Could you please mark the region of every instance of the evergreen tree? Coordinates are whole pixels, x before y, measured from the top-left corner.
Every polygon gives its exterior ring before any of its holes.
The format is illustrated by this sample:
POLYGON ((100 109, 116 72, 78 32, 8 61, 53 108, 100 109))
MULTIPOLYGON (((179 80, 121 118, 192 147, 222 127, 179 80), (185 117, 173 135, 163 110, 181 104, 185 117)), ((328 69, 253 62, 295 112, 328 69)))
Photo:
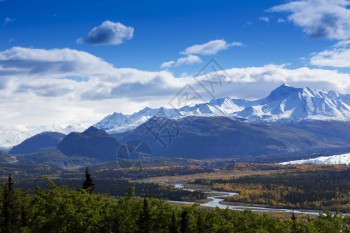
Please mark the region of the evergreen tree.
POLYGON ((144 198, 143 207, 142 211, 139 218, 139 228, 138 232, 143 233, 151 233, 151 228, 150 211, 148 201, 146 198, 144 198))
POLYGON ((294 212, 292 212, 291 221, 292 219, 292 233, 296 233, 297 231, 296 218, 294 212))
POLYGON ((200 211, 199 210, 197 217, 197 232, 200 233, 204 232, 205 228, 204 230, 204 223, 202 215, 200 211))
POLYGON ((87 166, 85 173, 85 179, 83 183, 83 187, 82 188, 86 190, 90 193, 92 192, 95 186, 91 177, 91 174, 90 174, 87 166))
POLYGON ((169 233, 178 233, 178 228, 176 220, 175 212, 174 210, 172 214, 171 225, 169 227, 169 233))
POLYGON ((120 231, 120 220, 118 216, 116 216, 113 223, 112 232, 115 233, 119 233, 120 231))
POLYGON ((9 173, 7 185, 3 187, 3 192, 2 207, 0 219, 0 228, 2 233, 8 233, 17 232, 19 229, 19 216, 15 203, 15 199, 13 187, 12 178, 10 174, 9 173))
POLYGON ((189 229, 189 214, 187 210, 186 209, 184 210, 183 211, 181 215, 181 233, 187 233, 189 229))
POLYGON ((28 225, 28 217, 23 205, 21 207, 20 219, 20 223, 21 227, 24 227, 28 225))
POLYGON ((135 184, 131 184, 133 185, 129 186, 127 196, 127 198, 131 198, 135 197, 135 184))

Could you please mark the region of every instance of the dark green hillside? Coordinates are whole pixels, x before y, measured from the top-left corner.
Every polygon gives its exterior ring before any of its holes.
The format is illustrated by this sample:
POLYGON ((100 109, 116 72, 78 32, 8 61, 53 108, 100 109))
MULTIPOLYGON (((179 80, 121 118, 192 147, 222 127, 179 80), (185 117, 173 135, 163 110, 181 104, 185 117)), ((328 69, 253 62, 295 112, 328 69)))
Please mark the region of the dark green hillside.
POLYGON ((9 152, 11 154, 29 154, 38 152, 51 149, 56 149, 57 145, 62 141, 65 136, 64 134, 56 132, 44 132, 27 139, 18 145, 13 147, 9 152))
POLYGON ((279 160, 283 160, 283 156, 288 159, 292 156, 309 156, 315 152, 334 150, 349 150, 350 143, 350 128, 348 123, 340 122, 334 122, 331 124, 321 124, 317 122, 287 124, 262 122, 248 123, 223 117, 190 117, 178 120, 171 120, 163 118, 153 118, 136 129, 124 139, 125 142, 137 139, 146 142, 152 150, 153 155, 171 156, 202 159, 207 158, 231 157, 240 158, 263 156, 272 159, 278 155, 279 160))
POLYGON ((111 161, 116 160, 116 155, 120 145, 116 138, 108 134, 104 131, 96 128, 92 126, 88 129, 82 133, 71 133, 65 137, 62 141, 58 146, 58 149, 63 153, 69 156, 80 156, 92 158, 95 158, 102 161, 111 161))

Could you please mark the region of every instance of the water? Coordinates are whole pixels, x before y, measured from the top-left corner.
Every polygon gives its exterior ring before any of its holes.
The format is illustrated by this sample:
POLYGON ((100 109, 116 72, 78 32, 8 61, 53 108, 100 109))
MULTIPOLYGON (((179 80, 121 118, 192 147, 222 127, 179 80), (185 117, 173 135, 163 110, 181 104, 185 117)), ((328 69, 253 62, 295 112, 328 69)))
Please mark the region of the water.
MULTIPOLYGON (((248 209, 253 211, 256 212, 277 212, 292 213, 292 212, 296 213, 300 213, 312 215, 318 215, 320 211, 321 210, 307 210, 299 209, 295 210, 291 209, 273 208, 266 207, 250 206, 230 205, 221 203, 227 196, 236 195, 240 195, 237 193, 227 192, 213 191, 212 190, 205 192, 205 193, 209 194, 207 198, 209 200, 205 203, 201 203, 200 206, 207 207, 225 209, 227 208, 233 210, 240 210, 240 211, 248 209), (211 196, 210 194, 215 194, 215 196, 211 196)), ((175 189, 176 188, 182 189, 184 190, 195 191, 194 189, 186 189, 184 188, 184 184, 174 184, 175 189)), ((189 204, 195 204, 195 202, 175 201, 169 201, 170 203, 189 204)))

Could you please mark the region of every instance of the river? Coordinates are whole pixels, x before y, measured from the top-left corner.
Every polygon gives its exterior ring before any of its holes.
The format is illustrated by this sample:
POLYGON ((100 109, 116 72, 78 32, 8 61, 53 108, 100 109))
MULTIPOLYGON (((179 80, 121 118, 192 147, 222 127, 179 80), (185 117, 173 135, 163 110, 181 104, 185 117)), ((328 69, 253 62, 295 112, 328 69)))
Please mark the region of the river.
MULTIPOLYGON (((272 212, 299 213, 311 215, 318 215, 320 211, 321 210, 310 210, 298 209, 294 210, 292 209, 272 208, 268 207, 248 206, 232 205, 224 204, 220 203, 224 200, 225 197, 233 195, 240 195, 237 193, 225 192, 209 190, 204 192, 208 195, 207 199, 209 200, 205 203, 200 203, 200 206, 216 208, 217 207, 221 209, 225 209, 227 208, 233 210, 240 210, 240 211, 248 209, 253 211, 256 212, 272 212)), ((176 188, 178 188, 183 190, 192 191, 202 191, 204 190, 185 189, 184 184, 178 183, 172 185, 176 188)), ((167 201, 171 203, 191 204, 195 204, 195 202, 175 201, 167 201)))

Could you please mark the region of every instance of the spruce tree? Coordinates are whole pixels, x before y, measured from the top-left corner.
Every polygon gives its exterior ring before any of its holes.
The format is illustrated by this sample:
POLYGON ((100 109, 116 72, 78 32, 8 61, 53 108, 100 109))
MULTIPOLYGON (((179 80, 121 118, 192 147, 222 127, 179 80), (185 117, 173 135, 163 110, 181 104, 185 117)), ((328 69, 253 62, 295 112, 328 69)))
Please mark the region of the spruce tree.
POLYGON ((189 215, 187 210, 184 210, 181 215, 181 233, 187 233, 189 229, 189 218, 188 214, 189 215))
POLYGON ((197 232, 200 233, 204 232, 205 228, 204 230, 204 223, 202 215, 200 211, 199 210, 197 217, 197 232))
POLYGON ((292 219, 292 233, 293 233, 297 232, 297 228, 296 221, 297 217, 296 219, 294 212, 292 212, 291 221, 292 219))
POLYGON ((19 231, 19 214, 16 207, 13 187, 12 178, 10 174, 9 174, 7 183, 3 188, 3 192, 2 207, 0 219, 0 228, 2 233, 10 233, 19 231))
POLYGON ((20 219, 20 223, 21 227, 24 227, 28 225, 28 217, 23 205, 21 206, 20 219))
POLYGON ((178 228, 176 220, 175 212, 174 210, 172 214, 171 225, 169 227, 169 233, 178 233, 178 228))
POLYGON ((90 174, 87 166, 85 173, 85 179, 83 183, 83 187, 82 188, 86 190, 90 193, 92 192, 95 186, 91 177, 91 174, 90 174))
POLYGON ((131 198, 135 197, 135 184, 132 184, 132 185, 128 187, 128 189, 127 198, 131 198))
POLYGON ((144 197, 143 208, 139 218, 139 233, 151 233, 151 223, 150 214, 150 210, 148 202, 149 201, 145 198, 144 197))
POLYGON ((118 216, 116 216, 113 223, 112 229, 112 233, 119 233, 120 231, 120 220, 118 216))

